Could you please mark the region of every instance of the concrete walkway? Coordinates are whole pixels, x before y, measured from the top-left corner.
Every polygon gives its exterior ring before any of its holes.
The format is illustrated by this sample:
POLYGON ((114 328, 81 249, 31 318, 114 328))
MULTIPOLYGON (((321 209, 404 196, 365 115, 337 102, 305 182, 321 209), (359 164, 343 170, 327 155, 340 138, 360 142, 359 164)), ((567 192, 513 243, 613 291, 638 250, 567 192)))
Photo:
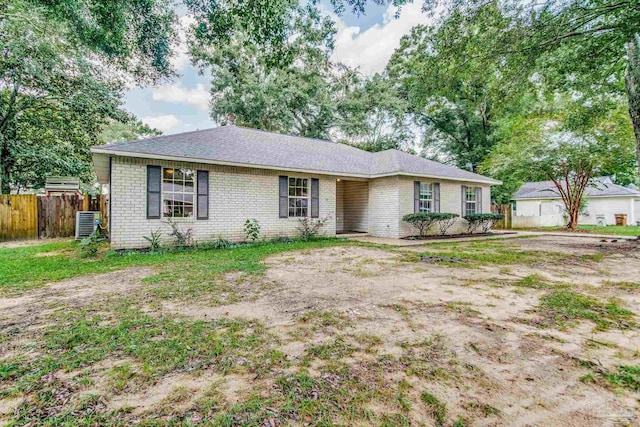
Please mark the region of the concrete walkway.
POLYGON ((447 239, 413 240, 365 236, 348 237, 348 240, 356 241, 366 243, 404 247, 413 246, 419 246, 432 243, 453 243, 480 240, 488 240, 518 238, 536 236, 545 236, 578 237, 596 239, 619 240, 637 240, 637 237, 582 233, 557 232, 523 231, 495 230, 493 235, 489 236, 466 237, 447 239))

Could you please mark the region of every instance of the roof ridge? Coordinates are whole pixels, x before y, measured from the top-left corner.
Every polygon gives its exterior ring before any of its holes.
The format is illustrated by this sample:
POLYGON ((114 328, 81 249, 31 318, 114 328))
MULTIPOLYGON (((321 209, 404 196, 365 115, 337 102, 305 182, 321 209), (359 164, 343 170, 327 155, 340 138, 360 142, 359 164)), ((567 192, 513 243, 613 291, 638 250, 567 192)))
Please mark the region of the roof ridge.
POLYGON ((213 127, 204 129, 199 129, 191 131, 182 132, 174 134, 165 134, 137 139, 124 141, 114 142, 110 142, 103 144, 97 146, 102 147, 114 145, 118 145, 132 143, 147 141, 150 141, 162 138, 170 137, 176 135, 186 135, 208 131, 215 130, 221 128, 222 126, 213 127))

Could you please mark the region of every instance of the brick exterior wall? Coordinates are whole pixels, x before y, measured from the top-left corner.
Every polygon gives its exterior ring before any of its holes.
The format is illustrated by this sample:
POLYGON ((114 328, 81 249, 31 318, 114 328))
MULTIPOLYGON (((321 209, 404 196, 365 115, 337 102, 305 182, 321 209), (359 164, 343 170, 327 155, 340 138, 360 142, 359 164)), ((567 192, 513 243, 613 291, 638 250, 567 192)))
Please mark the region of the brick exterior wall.
POLYGON ((336 177, 328 176, 234 167, 121 157, 113 157, 111 185, 111 244, 113 248, 120 249, 148 247, 148 242, 142 237, 159 228, 164 231, 163 240, 170 243, 171 239, 167 234, 170 230, 169 226, 159 219, 146 219, 146 166, 150 164, 167 167, 209 171, 209 220, 201 220, 181 218, 175 220, 185 228, 193 228, 196 242, 205 242, 220 237, 239 242, 244 239, 243 226, 246 219, 255 217, 261 224, 261 237, 268 238, 279 236, 293 236, 297 234, 298 219, 292 218, 279 218, 279 194, 278 177, 281 175, 320 179, 320 218, 330 217, 323 230, 324 235, 335 236, 335 225, 336 177))
MULTIPOLYGON (((445 213, 453 213, 463 216, 462 209, 462 186, 477 187, 482 187, 482 213, 491 213, 491 194, 489 185, 467 182, 449 181, 416 177, 407 177, 403 176, 399 178, 399 232, 398 237, 404 237, 416 234, 416 230, 406 223, 402 221, 402 216, 414 212, 414 181, 429 182, 440 182, 440 212, 445 213)), ((467 222, 459 217, 455 224, 449 229, 448 234, 462 233, 466 232, 467 226, 467 222)))
MULTIPOLYGON (((151 230, 162 229, 165 243, 170 242, 170 227, 161 219, 146 219, 146 165, 209 171, 209 220, 201 220, 181 218, 175 220, 185 228, 193 228, 196 242, 205 242, 220 237, 234 241, 244 240, 243 226, 246 219, 255 217, 261 225, 261 237, 296 236, 298 220, 294 218, 279 218, 278 202, 279 196, 278 176, 282 175, 320 179, 320 218, 330 217, 323 230, 323 235, 334 236, 336 231, 336 176, 295 173, 269 170, 122 157, 113 157, 110 194, 111 212, 111 244, 114 249, 123 249, 148 247, 148 242, 142 237, 150 235, 151 230)), ((483 212, 490 212, 490 186, 470 183, 398 176, 370 179, 368 185, 368 233, 373 236, 397 238, 415 234, 415 230, 401 220, 403 215, 413 212, 413 184, 415 180, 441 183, 441 212, 461 213, 461 185, 481 186, 483 190, 483 212)), ((450 232, 462 232, 466 230, 466 222, 459 219, 450 232)))

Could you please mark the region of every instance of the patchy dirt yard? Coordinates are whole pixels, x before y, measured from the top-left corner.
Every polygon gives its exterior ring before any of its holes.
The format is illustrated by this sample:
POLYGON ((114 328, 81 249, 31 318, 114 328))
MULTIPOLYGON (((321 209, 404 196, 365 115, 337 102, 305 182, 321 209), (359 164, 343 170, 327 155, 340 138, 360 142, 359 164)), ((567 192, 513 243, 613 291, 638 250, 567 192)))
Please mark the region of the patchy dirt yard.
MULTIPOLYGON (((6 424, 161 425, 227 425, 544 426, 611 426, 639 424, 640 372, 640 247, 637 241, 604 242, 589 237, 538 237, 483 241, 438 243, 408 248, 348 245, 283 252, 265 258, 265 270, 251 274, 242 267, 221 274, 189 263, 133 267, 102 274, 80 276, 0 298, 0 417, 6 424), (445 256, 446 263, 423 257, 445 256)), ((212 263, 218 252, 210 251, 212 263)))

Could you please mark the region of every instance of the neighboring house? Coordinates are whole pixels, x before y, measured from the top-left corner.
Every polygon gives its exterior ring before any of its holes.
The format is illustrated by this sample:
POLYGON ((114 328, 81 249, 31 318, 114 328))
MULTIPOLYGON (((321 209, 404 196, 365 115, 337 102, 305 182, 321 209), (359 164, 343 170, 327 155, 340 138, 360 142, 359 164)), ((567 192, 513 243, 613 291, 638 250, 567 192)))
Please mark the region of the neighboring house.
MULTIPOLYGON (((173 218, 185 228, 192 227, 196 241, 206 241, 220 237, 236 241, 244 239, 243 226, 246 219, 255 218, 261 223, 261 237, 296 235, 300 217, 329 218, 323 230, 325 235, 358 232, 384 237, 402 237, 416 233, 402 219, 403 215, 418 211, 450 212, 460 214, 490 212, 490 186, 501 183, 493 179, 395 150, 371 153, 344 144, 267 132, 236 126, 223 126, 218 128, 93 147, 91 152, 99 181, 110 185, 110 234, 112 247, 133 248, 148 246, 144 236, 159 228, 168 231, 167 219, 173 218)), ((461 219, 459 228, 466 224, 461 219)))
MULTIPOLYGON (((594 178, 593 183, 585 190, 585 208, 579 218, 579 223, 587 225, 616 225, 616 215, 626 215, 628 225, 635 225, 640 219, 640 193, 634 186, 624 187, 613 183, 609 177, 594 178)), ((540 182, 530 182, 523 185, 513 196, 513 227, 554 226, 566 226, 565 209, 557 189, 551 180, 540 182)))

